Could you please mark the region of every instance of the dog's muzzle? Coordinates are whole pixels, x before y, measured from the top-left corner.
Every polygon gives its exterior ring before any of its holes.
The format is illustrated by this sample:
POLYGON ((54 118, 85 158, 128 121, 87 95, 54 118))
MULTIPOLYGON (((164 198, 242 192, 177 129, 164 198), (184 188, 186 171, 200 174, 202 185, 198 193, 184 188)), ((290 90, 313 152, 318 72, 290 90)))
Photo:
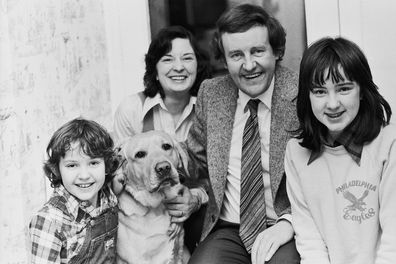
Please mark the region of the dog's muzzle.
POLYGON ((154 169, 157 183, 155 187, 148 191, 151 193, 156 192, 161 188, 167 186, 173 186, 179 182, 174 178, 174 176, 172 170, 172 166, 170 162, 166 161, 159 161, 154 167, 154 169))
POLYGON ((171 165, 168 161, 164 161, 162 162, 158 162, 155 167, 155 171, 161 180, 162 179, 168 177, 171 171, 171 165))

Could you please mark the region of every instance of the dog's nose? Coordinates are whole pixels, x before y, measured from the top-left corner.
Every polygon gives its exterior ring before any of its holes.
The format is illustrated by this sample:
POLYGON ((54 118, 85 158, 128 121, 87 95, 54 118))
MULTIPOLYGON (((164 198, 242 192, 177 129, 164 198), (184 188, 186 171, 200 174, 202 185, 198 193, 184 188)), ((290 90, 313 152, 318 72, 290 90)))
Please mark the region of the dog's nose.
POLYGON ((168 175, 170 172, 171 168, 171 164, 169 162, 165 161, 164 161, 156 164, 155 169, 156 173, 163 177, 168 175))

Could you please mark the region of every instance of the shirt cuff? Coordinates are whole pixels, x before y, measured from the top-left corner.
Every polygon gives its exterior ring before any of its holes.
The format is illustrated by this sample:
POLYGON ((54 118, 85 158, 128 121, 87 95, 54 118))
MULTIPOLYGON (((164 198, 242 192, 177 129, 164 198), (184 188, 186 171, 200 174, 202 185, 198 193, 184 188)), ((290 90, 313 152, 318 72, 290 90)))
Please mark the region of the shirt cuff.
POLYGON ((288 221, 291 225, 292 223, 292 215, 290 214, 282 214, 284 215, 280 216, 276 222, 278 223, 279 221, 284 220, 288 221))

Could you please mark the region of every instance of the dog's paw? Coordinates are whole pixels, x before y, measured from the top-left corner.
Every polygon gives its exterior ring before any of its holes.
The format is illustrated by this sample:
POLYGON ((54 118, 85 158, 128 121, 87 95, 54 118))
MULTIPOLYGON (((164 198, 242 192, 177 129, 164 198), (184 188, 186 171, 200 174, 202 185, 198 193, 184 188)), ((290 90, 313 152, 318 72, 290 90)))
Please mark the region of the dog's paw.
POLYGON ((181 231, 183 226, 183 223, 171 223, 171 224, 168 229, 167 233, 170 238, 172 239, 176 237, 181 231))
POLYGON ((124 187, 126 179, 125 180, 125 176, 123 173, 122 169, 118 169, 114 178, 113 178, 111 186, 113 191, 116 195, 120 194, 124 187))

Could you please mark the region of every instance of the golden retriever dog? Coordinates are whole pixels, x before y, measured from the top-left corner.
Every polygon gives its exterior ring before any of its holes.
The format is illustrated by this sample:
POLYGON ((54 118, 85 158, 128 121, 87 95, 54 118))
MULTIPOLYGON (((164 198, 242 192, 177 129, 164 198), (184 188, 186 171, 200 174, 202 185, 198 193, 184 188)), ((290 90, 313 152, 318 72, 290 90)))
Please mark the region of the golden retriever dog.
POLYGON ((188 250, 184 246, 184 232, 181 224, 171 223, 171 219, 163 203, 164 199, 171 199, 179 195, 183 188, 180 183, 178 169, 183 167, 187 168, 187 158, 177 142, 166 133, 161 131, 151 131, 144 133, 138 134, 126 140, 121 146, 120 153, 124 157, 123 171, 113 180, 113 188, 118 197, 119 203, 119 220, 117 250, 117 263, 142 264, 148 263, 152 264, 187 263, 189 256, 188 250))

